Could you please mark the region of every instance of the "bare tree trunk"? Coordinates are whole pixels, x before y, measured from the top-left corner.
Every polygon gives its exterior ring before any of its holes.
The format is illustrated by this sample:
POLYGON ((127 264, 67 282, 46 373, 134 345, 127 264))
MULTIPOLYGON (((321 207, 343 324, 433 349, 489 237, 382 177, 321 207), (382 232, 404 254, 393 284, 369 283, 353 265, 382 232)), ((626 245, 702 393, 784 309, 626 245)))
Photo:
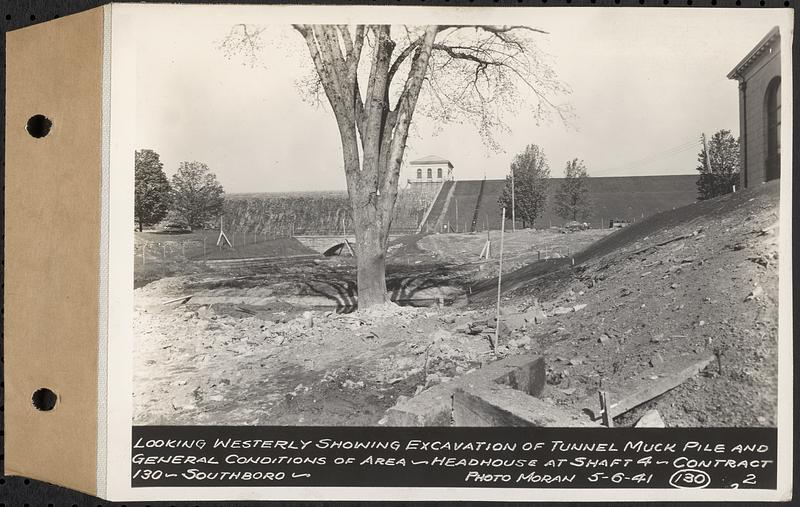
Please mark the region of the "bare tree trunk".
POLYGON ((392 68, 391 56, 395 46, 388 26, 357 27, 354 40, 347 26, 319 25, 294 25, 306 41, 324 90, 333 109, 340 133, 349 198, 351 203, 356 241, 358 297, 359 308, 363 309, 386 302, 385 260, 392 215, 397 196, 400 167, 411 121, 438 28, 429 25, 414 48, 408 77, 396 106, 392 110, 389 100, 389 87, 396 68, 392 68), (375 41, 363 104, 357 80, 358 63, 366 29, 371 32, 375 41), (343 53, 339 40, 345 45, 343 53))
POLYGON ((359 308, 365 308, 386 302, 387 293, 385 278, 386 264, 385 251, 385 243, 379 224, 370 219, 365 211, 361 210, 355 214, 357 253, 357 272, 358 304, 359 308))

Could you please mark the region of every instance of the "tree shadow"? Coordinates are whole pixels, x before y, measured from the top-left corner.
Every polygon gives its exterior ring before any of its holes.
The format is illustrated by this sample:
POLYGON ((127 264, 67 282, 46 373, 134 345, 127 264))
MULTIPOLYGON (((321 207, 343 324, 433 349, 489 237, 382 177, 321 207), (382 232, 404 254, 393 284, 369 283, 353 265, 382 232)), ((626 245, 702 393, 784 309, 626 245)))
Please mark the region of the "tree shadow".
POLYGON ((335 303, 335 313, 351 313, 357 309, 357 288, 355 283, 351 281, 333 282, 327 281, 313 280, 304 284, 310 293, 324 297, 335 303), (327 291, 316 286, 313 284, 317 284, 332 289, 327 291))

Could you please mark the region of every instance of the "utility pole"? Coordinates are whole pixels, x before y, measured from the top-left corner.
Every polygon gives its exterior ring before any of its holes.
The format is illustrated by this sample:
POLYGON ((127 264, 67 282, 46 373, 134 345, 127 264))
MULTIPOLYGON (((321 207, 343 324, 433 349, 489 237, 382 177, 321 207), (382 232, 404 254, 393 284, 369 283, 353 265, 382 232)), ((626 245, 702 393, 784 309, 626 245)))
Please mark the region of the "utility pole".
POLYGON ((495 331, 493 343, 493 350, 496 355, 499 342, 499 331, 501 319, 500 313, 501 295, 502 268, 503 262, 503 247, 505 216, 506 209, 503 207, 502 214, 503 219, 501 223, 500 248, 499 259, 498 274, 497 298, 495 331))
POLYGON ((512 164, 511 168, 512 198, 512 231, 516 233, 515 203, 515 185, 514 168, 512 164))

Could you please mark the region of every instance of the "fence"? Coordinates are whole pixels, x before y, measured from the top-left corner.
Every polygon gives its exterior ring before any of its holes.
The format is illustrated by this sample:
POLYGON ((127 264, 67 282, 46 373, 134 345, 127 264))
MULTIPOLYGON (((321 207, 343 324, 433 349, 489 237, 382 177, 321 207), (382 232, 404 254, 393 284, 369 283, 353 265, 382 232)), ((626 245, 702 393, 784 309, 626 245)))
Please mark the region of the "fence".
POLYGON ((226 231, 225 234, 231 244, 229 246, 223 239, 218 246, 219 231, 203 231, 199 234, 193 232, 191 236, 181 239, 148 240, 140 241, 134 246, 134 255, 137 266, 144 266, 150 263, 160 263, 190 261, 198 261, 236 257, 250 254, 257 256, 281 255, 288 245, 273 244, 278 240, 288 236, 268 232, 226 231))

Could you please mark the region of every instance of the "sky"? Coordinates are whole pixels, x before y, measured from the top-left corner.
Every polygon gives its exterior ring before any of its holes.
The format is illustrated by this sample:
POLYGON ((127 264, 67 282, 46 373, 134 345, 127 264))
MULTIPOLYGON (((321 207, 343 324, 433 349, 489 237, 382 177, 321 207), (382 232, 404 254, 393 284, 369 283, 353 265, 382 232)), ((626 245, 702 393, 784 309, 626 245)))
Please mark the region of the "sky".
MULTIPOLYGON (((402 10, 374 9, 370 12, 385 12, 395 20, 451 21, 502 24, 524 24, 548 31, 535 39, 560 79, 572 89, 571 94, 553 98, 571 105, 577 117, 567 125, 555 118, 538 126, 524 106, 517 115, 504 117, 511 131, 495 135, 501 151, 485 146, 473 125, 436 125, 434 121, 418 115, 406 151, 406 162, 434 153, 453 162, 455 179, 504 178, 512 160, 528 143, 538 144, 548 156, 552 177, 561 177, 567 160, 583 159, 590 176, 694 174, 701 135, 728 128, 738 137, 738 87, 725 76, 774 25, 781 24, 786 13, 773 9, 709 9, 561 8, 493 9, 491 13, 470 9, 402 10)), ((168 176, 175 172, 180 161, 203 161, 213 170, 228 193, 342 190, 346 188, 338 130, 329 106, 310 104, 297 83, 313 72, 305 43, 282 19, 316 19, 317 13, 341 13, 316 6, 313 17, 265 6, 172 6, 136 6, 136 148, 158 151, 168 176), (240 57, 226 58, 218 44, 236 23, 269 25, 255 67, 240 57)), ((412 174, 407 167, 401 181, 412 174)))

